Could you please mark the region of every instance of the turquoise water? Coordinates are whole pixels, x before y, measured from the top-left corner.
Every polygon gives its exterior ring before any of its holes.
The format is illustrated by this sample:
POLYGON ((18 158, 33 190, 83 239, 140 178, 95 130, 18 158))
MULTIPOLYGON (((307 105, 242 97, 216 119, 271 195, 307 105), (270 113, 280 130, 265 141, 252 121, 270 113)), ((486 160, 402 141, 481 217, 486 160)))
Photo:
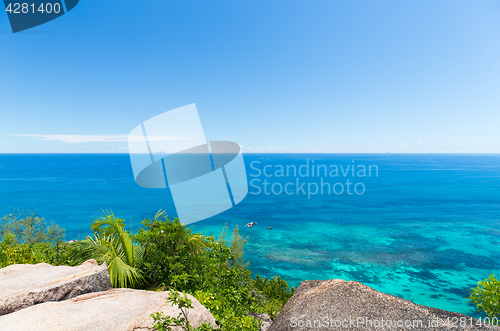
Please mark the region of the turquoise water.
MULTIPOLYGON (((382 291, 429 306, 477 316, 467 299, 469 289, 493 272, 500 274, 500 155, 367 154, 244 154, 249 182, 254 180, 247 197, 235 207, 219 215, 192 225, 195 230, 217 236, 226 222, 230 228, 239 225, 242 234, 249 237, 245 257, 249 260, 251 271, 267 276, 280 275, 296 287, 301 280, 339 278, 358 281, 382 291), (337 194, 344 185, 344 192, 338 195, 331 192, 308 196, 307 187, 313 192, 316 184, 320 187, 322 178, 332 186, 336 183, 337 194), (339 177, 324 176, 324 169, 312 176, 311 164, 327 166, 328 172, 338 166, 339 177), (293 176, 293 167, 304 170, 309 161, 309 177, 293 176), (289 177, 275 177, 280 165, 290 169, 289 177), (372 176, 359 177, 358 170, 372 165, 372 176), (276 193, 288 183, 288 193, 272 194, 272 184, 276 193), (259 223, 252 228, 243 228, 245 224, 252 221, 259 223), (266 167, 268 177, 251 167, 262 170, 266 167), (268 195, 264 191, 264 180, 268 181, 268 195), (347 193, 347 180, 353 183, 347 193), (304 193, 295 186, 303 184, 304 193)), ((45 155, 0 155, 0 212, 5 215, 13 207, 37 209, 40 215, 56 222, 66 229, 67 239, 80 239, 89 234, 89 224, 100 209, 111 209, 137 229, 141 219, 153 216, 158 209, 165 209, 174 218, 175 210, 169 190, 142 189, 135 184, 127 155, 119 154, 109 155, 61 154, 45 155)))

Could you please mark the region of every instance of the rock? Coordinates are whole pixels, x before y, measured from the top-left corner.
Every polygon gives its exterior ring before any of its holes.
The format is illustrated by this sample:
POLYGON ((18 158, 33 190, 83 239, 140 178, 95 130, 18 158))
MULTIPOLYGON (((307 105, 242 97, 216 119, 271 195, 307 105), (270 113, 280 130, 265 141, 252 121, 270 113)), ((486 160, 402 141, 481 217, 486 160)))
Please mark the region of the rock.
POLYGON ((377 291, 358 282, 338 280, 320 281, 303 281, 272 324, 268 331, 313 330, 401 330, 405 329, 424 330, 493 330, 497 328, 475 326, 478 320, 461 314, 419 305, 403 299, 377 291), (467 326, 459 326, 462 320, 467 326), (404 325, 411 322, 411 326, 404 325), (401 328, 399 323, 403 323, 401 328))
MULTIPOLYGON (((158 292, 128 289, 112 289, 104 292, 85 294, 66 301, 44 303, 34 306, 0 317, 0 323, 2 329, 16 331, 46 330, 55 331, 69 330, 76 331, 140 331, 153 330, 151 313, 161 311, 166 315, 177 317, 181 310, 166 302, 168 292, 158 292)), ((215 327, 215 320, 209 311, 204 307, 193 297, 188 295, 193 302, 194 309, 188 309, 188 318, 191 322, 192 326, 197 327, 204 322, 210 323, 215 327)), ((172 330, 177 331, 184 330, 178 327, 173 327, 172 330)))
POLYGON ((76 267, 62 266, 54 266, 44 263, 33 265, 13 265, 0 269, 0 316, 34 305, 49 301, 57 301, 66 300, 86 293, 104 291, 110 289, 111 285, 108 270, 105 264, 99 266, 95 260, 88 260, 81 265, 76 267))
POLYGON ((248 312, 247 315, 250 316, 254 317, 254 319, 260 319, 262 322, 261 326, 259 330, 262 331, 267 331, 271 325, 273 321, 271 319, 268 314, 262 313, 258 313, 248 312))

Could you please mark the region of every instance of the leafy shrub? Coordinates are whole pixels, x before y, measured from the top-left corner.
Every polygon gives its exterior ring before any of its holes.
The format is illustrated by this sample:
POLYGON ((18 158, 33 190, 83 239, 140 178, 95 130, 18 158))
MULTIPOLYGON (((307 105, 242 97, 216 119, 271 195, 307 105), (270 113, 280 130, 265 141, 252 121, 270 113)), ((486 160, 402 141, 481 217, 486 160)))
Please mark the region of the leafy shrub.
MULTIPOLYGON (((244 247, 248 241, 248 237, 244 238, 239 234, 238 226, 236 226, 232 233, 232 239, 229 244, 229 248, 232 256, 228 259, 227 264, 230 267, 239 264, 245 268, 248 268, 249 262, 244 263, 243 254, 244 256, 244 247)), ((219 236, 218 241, 221 245, 227 246, 226 238, 227 236, 227 228, 228 230, 227 223, 223 228, 222 232, 219 236)))
POLYGON ((191 229, 182 225, 178 219, 170 220, 163 212, 159 212, 153 220, 145 219, 142 223, 143 227, 139 229, 134 239, 144 246, 144 254, 140 266, 151 287, 164 286, 170 287, 185 291, 193 291, 204 282, 205 271, 209 268, 218 267, 217 260, 208 257, 208 252, 215 243, 212 238, 193 233, 191 229))
POLYGON ((73 266, 79 264, 72 256, 73 254, 73 244, 59 242, 53 245, 49 243, 21 244, 15 244, 4 239, 0 244, 0 268, 1 268, 14 264, 27 264, 48 263, 54 265, 68 265, 73 266))
POLYGON ((479 281, 476 288, 471 289, 470 302, 475 304, 478 312, 486 315, 492 319, 496 317, 496 320, 500 319, 500 282, 493 274, 487 279, 483 281, 479 281))
POLYGON ((4 239, 0 244, 0 268, 6 267, 6 266, 14 264, 32 264, 36 263, 36 257, 28 245, 12 245, 10 241, 4 239))
POLYGON ((252 284, 257 291, 262 294, 263 298, 261 298, 255 312, 266 313, 274 320, 284 305, 294 293, 295 289, 288 286, 287 282, 278 276, 270 279, 266 277, 263 278, 257 275, 252 282, 252 284))
POLYGON ((242 311, 251 310, 251 307, 246 307, 236 303, 236 306, 232 307, 225 301, 228 297, 223 294, 215 294, 203 291, 196 291, 194 295, 202 305, 210 311, 223 331, 226 330, 231 330, 254 331, 259 330, 260 324, 253 317, 245 315, 247 314, 242 311))
POLYGON ((22 211, 15 208, 13 212, 3 217, 0 221, 0 237, 3 238, 7 236, 10 236, 9 240, 11 243, 26 244, 42 243, 43 242, 54 244, 62 240, 65 231, 52 221, 49 225, 43 217, 38 217, 36 211, 26 210, 22 211))
POLYGON ((205 324, 197 328, 192 327, 190 322, 188 318, 188 309, 193 309, 192 301, 187 296, 187 294, 180 295, 177 291, 171 290, 167 299, 167 302, 171 303, 172 306, 177 306, 181 311, 177 317, 166 316, 161 312, 155 312, 150 315, 154 321, 154 329, 161 331, 170 331, 172 330, 171 326, 180 326, 185 330, 192 331, 196 331, 200 330, 207 331, 213 330, 213 327, 208 323, 202 323, 205 324))
POLYGON ((45 221, 43 217, 38 217, 36 213, 29 210, 23 211, 15 209, 13 213, 7 215, 0 219, 0 261, 0 268, 15 264, 34 264, 43 262, 57 265, 61 264, 74 265, 75 261, 71 257, 72 246, 68 243, 60 242, 64 235, 64 230, 52 222, 49 226, 45 221))
MULTIPOLYGON (((172 326, 181 326, 184 330, 195 331, 209 331, 216 330, 208 323, 204 323, 196 328, 192 327, 191 323, 188 319, 188 309, 193 308, 192 304, 192 300, 188 299, 187 294, 180 295, 176 290, 171 290, 167 299, 167 301, 176 306, 182 311, 177 317, 166 316, 161 312, 156 312, 150 315, 154 321, 154 329, 161 331, 170 331, 172 326)), ((230 315, 222 323, 218 322, 223 326, 219 330, 226 331, 234 330, 243 331, 258 331, 261 324, 249 316, 238 316, 230 315)), ((204 300, 205 304, 210 305, 210 301, 204 300)))

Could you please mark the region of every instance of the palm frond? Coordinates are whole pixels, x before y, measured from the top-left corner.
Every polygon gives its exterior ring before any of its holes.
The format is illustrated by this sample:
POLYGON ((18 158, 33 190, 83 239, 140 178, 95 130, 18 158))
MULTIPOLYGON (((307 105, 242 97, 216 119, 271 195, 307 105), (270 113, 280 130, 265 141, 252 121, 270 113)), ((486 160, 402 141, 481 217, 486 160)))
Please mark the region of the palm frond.
POLYGON ((134 287, 139 283, 143 281, 144 277, 141 272, 136 266, 142 259, 144 255, 144 246, 134 244, 129 234, 123 229, 122 220, 116 218, 112 212, 104 213, 93 222, 93 228, 110 227, 104 232, 98 232, 92 237, 89 236, 85 239, 75 244, 74 257, 82 261, 89 259, 94 259, 100 263, 106 262, 113 287, 134 287))
POLYGON ((132 240, 128 234, 123 228, 120 223, 119 219, 116 218, 113 212, 109 211, 107 214, 103 214, 94 221, 94 225, 98 227, 107 226, 113 229, 114 232, 120 241, 122 245, 126 260, 128 265, 135 265, 135 254, 132 240))
POLYGON ((110 275, 110 279, 113 287, 117 288, 118 287, 122 288, 127 287, 135 287, 136 284, 142 282, 144 278, 140 270, 127 264, 119 257, 115 256, 109 264, 108 269, 110 275))

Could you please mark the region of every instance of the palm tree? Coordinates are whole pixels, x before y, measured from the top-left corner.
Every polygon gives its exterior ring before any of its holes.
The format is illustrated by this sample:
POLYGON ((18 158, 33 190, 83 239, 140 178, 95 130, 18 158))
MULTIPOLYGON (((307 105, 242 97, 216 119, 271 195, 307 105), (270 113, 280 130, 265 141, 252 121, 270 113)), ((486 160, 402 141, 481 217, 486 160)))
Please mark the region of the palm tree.
POLYGON ((107 263, 111 281, 113 287, 134 287, 144 280, 143 274, 137 267, 142 259, 144 252, 144 246, 135 244, 128 233, 124 229, 124 220, 116 218, 111 211, 107 212, 103 212, 93 223, 91 228, 95 230, 94 237, 89 236, 85 239, 77 243, 75 249, 75 257, 81 260, 94 259, 100 263, 106 262, 107 263))

